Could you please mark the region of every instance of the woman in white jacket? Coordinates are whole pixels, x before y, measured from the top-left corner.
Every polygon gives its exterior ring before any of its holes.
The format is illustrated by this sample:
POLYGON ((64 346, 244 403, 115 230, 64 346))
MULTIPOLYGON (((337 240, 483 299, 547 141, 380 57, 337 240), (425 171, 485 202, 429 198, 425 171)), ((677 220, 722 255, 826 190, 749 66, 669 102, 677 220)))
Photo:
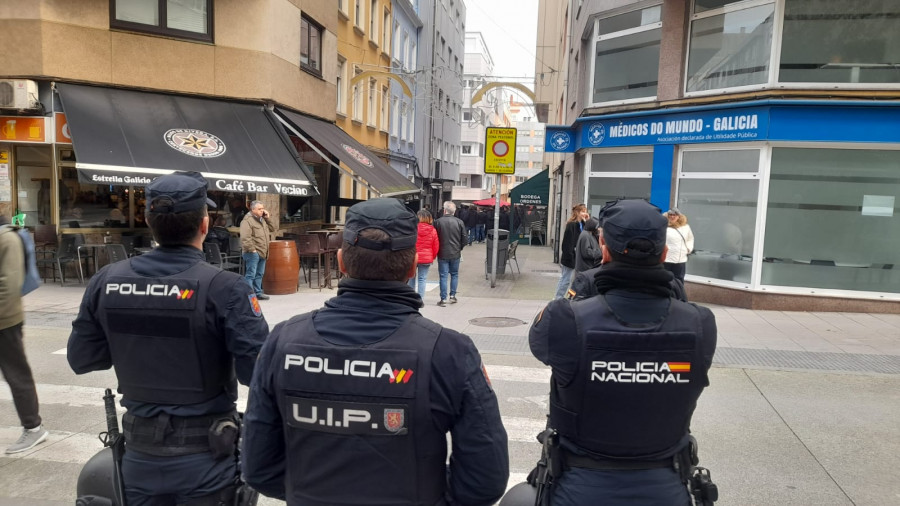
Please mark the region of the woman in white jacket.
POLYGON ((686 266, 688 254, 692 252, 694 248, 694 237, 691 229, 687 222, 687 217, 676 208, 673 208, 665 213, 668 219, 667 238, 667 242, 668 252, 664 264, 665 268, 674 274, 673 275, 683 283, 686 271, 686 266))

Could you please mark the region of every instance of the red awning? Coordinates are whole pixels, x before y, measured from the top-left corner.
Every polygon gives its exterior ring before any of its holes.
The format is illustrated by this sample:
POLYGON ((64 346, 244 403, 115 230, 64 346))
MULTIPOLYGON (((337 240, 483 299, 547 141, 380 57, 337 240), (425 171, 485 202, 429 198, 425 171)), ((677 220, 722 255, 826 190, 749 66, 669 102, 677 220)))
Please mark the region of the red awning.
MULTIPOLYGON (((489 199, 484 199, 473 202, 474 205, 481 206, 495 206, 496 202, 496 198, 487 198, 489 199)), ((510 203, 506 201, 501 200, 500 204, 501 207, 510 205, 510 203)))

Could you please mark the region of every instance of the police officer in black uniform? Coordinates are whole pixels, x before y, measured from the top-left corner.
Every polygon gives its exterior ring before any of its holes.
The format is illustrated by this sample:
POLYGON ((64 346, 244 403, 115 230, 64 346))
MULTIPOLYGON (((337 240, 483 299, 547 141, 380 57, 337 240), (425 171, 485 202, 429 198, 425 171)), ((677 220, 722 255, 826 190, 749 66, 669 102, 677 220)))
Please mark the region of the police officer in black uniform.
POLYGON ((528 337, 533 355, 552 368, 549 425, 557 431, 562 473, 550 488, 550 505, 660 505, 683 506, 691 504, 686 485, 690 464, 686 454, 690 440, 690 421, 698 399, 708 382, 707 371, 711 365, 717 339, 714 315, 707 309, 680 300, 671 285, 672 275, 661 266, 666 254, 666 221, 659 209, 643 200, 620 200, 601 210, 603 266, 595 275, 596 297, 574 301, 559 299, 551 302, 535 319, 528 337))
POLYGON ((416 270, 417 216, 393 198, 378 198, 355 204, 348 210, 338 262, 346 277, 339 284, 338 295, 325 303, 325 308, 297 316, 276 326, 262 349, 249 394, 242 453, 245 480, 264 495, 287 500, 289 506, 322 505, 490 505, 504 493, 508 477, 507 436, 500 417, 497 399, 488 381, 478 352, 470 338, 420 316, 421 298, 406 283, 416 270), (448 470, 446 433, 452 434, 452 451, 448 470))
POLYGON ((235 456, 237 380, 249 385, 259 350, 269 331, 254 293, 240 275, 217 269, 204 261, 202 243, 210 227, 206 208, 216 206, 207 196, 207 182, 198 172, 178 172, 158 178, 146 187, 146 220, 159 247, 149 253, 104 267, 90 280, 68 342, 67 358, 72 369, 78 374, 114 367, 126 413, 122 419, 127 448, 121 465, 128 506, 188 504, 192 506, 230 504, 236 488, 237 464, 235 456))

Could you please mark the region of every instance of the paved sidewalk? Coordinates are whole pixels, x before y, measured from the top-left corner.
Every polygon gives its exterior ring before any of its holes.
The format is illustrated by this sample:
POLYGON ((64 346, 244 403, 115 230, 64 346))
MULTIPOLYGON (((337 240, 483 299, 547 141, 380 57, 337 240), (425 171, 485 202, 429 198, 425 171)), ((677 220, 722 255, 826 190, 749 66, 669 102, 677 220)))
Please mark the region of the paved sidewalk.
MULTIPOLYGON (((745 366, 765 368, 856 372, 883 374, 900 374, 900 314, 823 313, 763 311, 708 305, 716 315, 719 332, 716 364, 722 366, 745 366)), ((486 253, 485 244, 475 244, 464 249, 458 291, 459 303, 438 308, 438 276, 436 263, 431 267, 423 314, 441 324, 472 336, 483 353, 518 354, 528 355, 527 330, 532 319, 553 295, 559 275, 558 266, 553 263, 550 247, 521 245, 517 251, 519 272, 507 265, 506 274, 498 277, 493 288, 484 271, 486 253)), ((62 287, 57 283, 48 283, 26 297, 27 326, 67 327, 77 310, 85 287, 75 284, 62 287)), ((296 314, 320 307, 325 300, 336 295, 336 289, 311 289, 303 283, 298 292, 290 295, 275 296, 261 303, 268 322, 273 325, 296 314)))

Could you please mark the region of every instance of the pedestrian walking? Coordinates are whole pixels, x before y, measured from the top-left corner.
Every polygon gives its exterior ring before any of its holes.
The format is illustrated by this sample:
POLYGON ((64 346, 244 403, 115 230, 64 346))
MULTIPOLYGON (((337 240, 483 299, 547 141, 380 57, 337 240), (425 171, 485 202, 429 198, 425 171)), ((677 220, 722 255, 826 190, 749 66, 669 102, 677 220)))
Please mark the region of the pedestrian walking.
POLYGON ((566 223, 560 249, 560 262, 561 274, 554 299, 558 299, 563 297, 570 284, 575 267, 575 250, 578 238, 583 229, 583 222, 589 218, 585 204, 578 204, 572 208, 572 212, 566 223))
POLYGON ((5 449, 5 454, 14 454, 26 451, 45 441, 49 434, 42 424, 42 419, 39 412, 39 403, 32 371, 27 360, 23 339, 24 313, 22 295, 22 288, 25 277, 25 256, 23 242, 15 228, 8 226, 10 220, 5 216, 0 216, 0 370, 11 391, 14 406, 23 429, 19 439, 5 449))
POLYGON ((582 232, 580 233, 576 244, 575 267, 575 272, 583 272, 589 269, 599 266, 602 258, 602 252, 599 239, 599 221, 594 218, 590 218, 584 223, 582 232))
POLYGON ((444 215, 433 223, 438 234, 440 246, 438 258, 440 293, 440 299, 437 305, 443 307, 457 302, 457 293, 459 270, 462 249, 467 245, 468 236, 464 222, 454 216, 457 206, 451 201, 446 201, 443 205, 444 215))
POLYGON ((420 210, 417 214, 418 222, 416 250, 417 254, 417 267, 416 274, 409 281, 409 285, 418 291, 418 292, 424 303, 427 276, 431 265, 439 252, 439 241, 437 232, 433 225, 433 220, 431 214, 426 210, 420 210))

